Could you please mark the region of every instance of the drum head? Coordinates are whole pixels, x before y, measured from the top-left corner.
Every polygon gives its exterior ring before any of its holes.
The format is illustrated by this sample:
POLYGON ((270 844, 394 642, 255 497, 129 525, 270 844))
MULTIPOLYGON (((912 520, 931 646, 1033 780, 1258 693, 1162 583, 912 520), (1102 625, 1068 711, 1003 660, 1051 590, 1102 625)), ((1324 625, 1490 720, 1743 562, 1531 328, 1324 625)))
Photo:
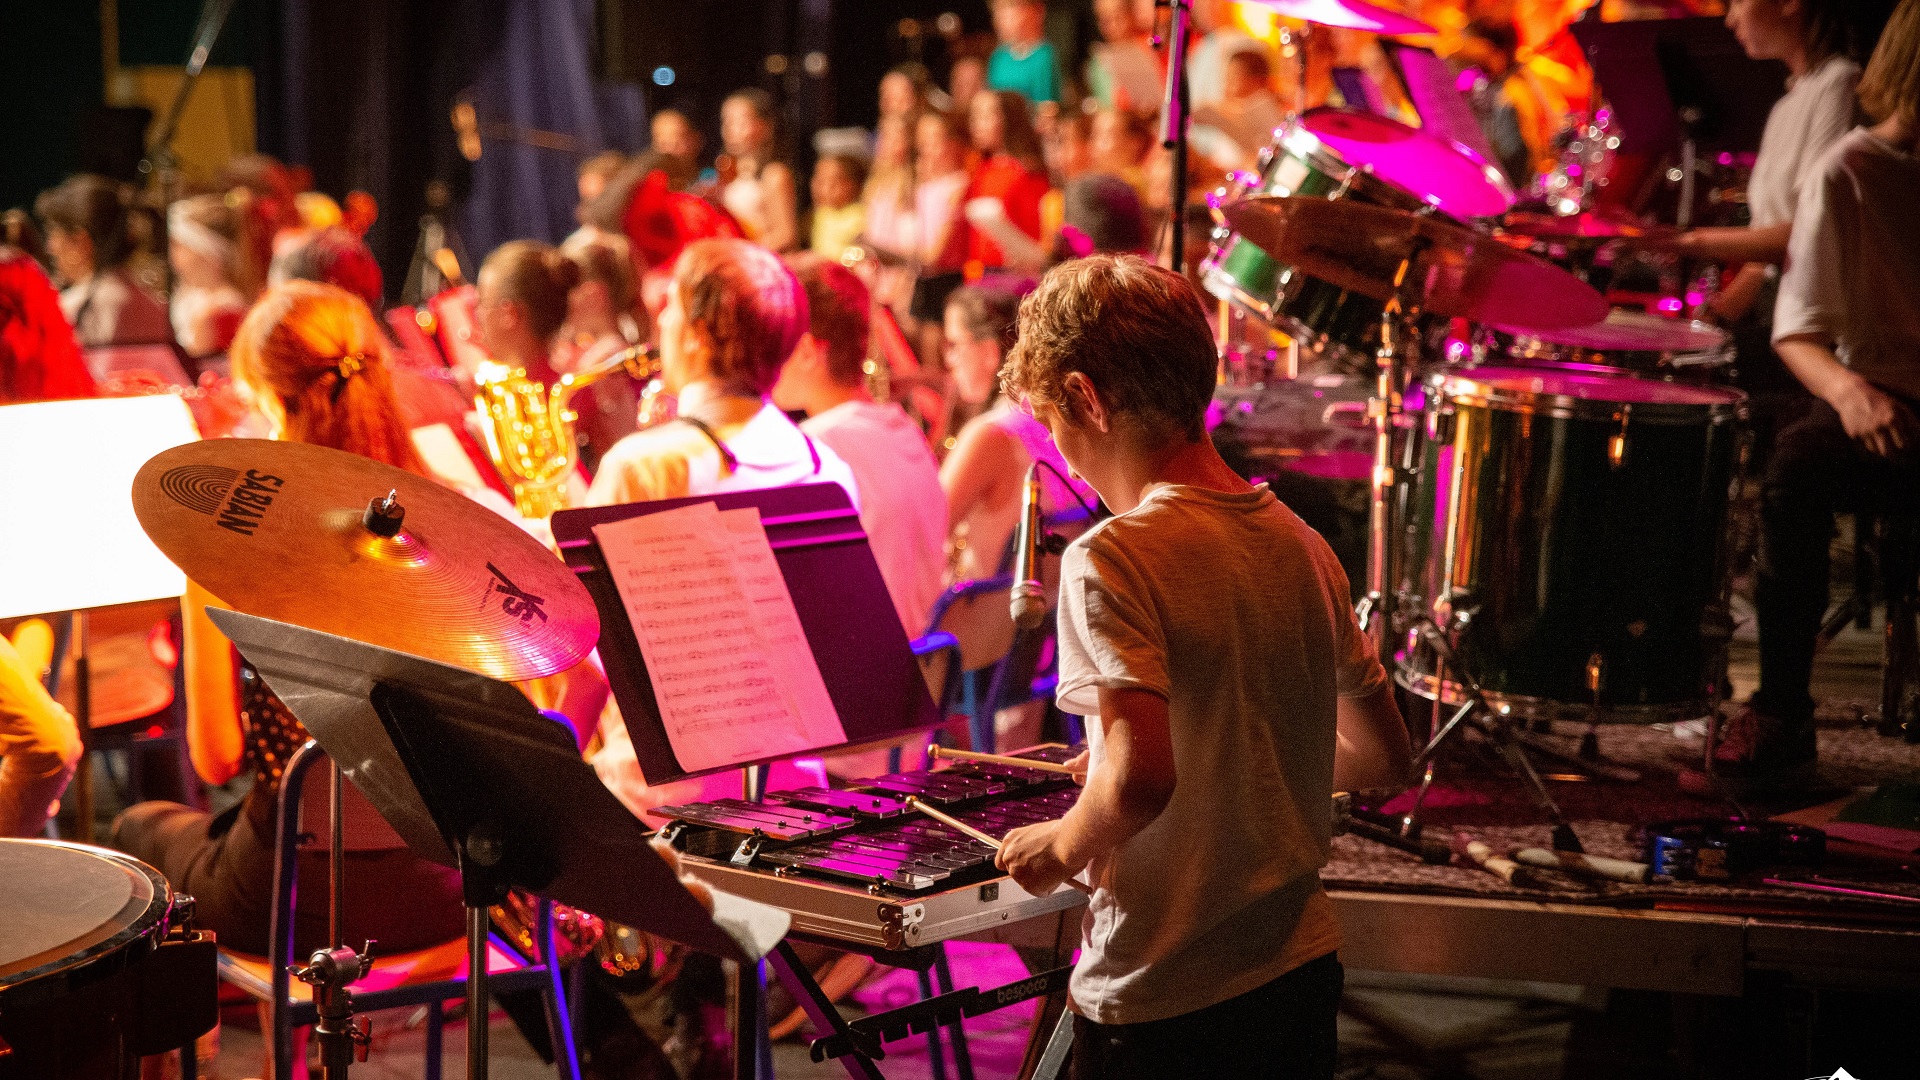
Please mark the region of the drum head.
POLYGON ((166 881, 145 864, 107 850, 51 841, 0 840, 0 951, 0 1001, 29 990, 27 984, 57 979, 162 928, 172 900, 166 881))
POLYGON ((1303 114, 1299 123, 1345 161, 1419 197, 1424 202, 1460 219, 1495 216, 1506 212, 1516 201, 1512 188, 1494 167, 1461 144, 1434 136, 1390 119, 1347 109, 1320 108, 1303 114))
POLYGON ((1617 308, 1603 321, 1589 326, 1555 331, 1531 332, 1513 328, 1501 328, 1520 336, 1547 343, 1609 353, 1631 352, 1673 354, 1695 354, 1712 352, 1724 348, 1729 338, 1726 331, 1707 323, 1617 308))
POLYGON ((1457 405, 1481 405, 1504 411, 1520 411, 1581 418, 1607 418, 1619 412, 1622 406, 1629 407, 1636 418, 1654 419, 1666 413, 1693 418, 1732 416, 1746 396, 1730 388, 1666 382, 1627 376, 1544 369, 1504 368, 1480 368, 1445 379, 1445 395, 1457 405))

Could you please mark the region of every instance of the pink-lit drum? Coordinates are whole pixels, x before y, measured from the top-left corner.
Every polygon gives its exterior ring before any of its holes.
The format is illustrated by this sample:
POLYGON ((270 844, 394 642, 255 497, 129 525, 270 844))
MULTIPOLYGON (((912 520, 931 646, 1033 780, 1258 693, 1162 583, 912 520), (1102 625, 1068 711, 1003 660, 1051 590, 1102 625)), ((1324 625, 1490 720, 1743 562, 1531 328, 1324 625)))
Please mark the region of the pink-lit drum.
MULTIPOLYGON (((1514 194, 1497 172, 1464 148, 1385 118, 1339 109, 1317 109, 1283 126, 1263 154, 1258 174, 1240 174, 1212 198, 1216 207, 1253 195, 1297 196, 1348 199, 1410 212, 1428 212, 1462 220, 1502 213, 1513 204, 1514 194)), ((1267 322, 1308 349, 1370 367, 1384 302, 1344 289, 1278 261, 1231 230, 1221 228, 1201 272, 1210 293, 1267 322)))

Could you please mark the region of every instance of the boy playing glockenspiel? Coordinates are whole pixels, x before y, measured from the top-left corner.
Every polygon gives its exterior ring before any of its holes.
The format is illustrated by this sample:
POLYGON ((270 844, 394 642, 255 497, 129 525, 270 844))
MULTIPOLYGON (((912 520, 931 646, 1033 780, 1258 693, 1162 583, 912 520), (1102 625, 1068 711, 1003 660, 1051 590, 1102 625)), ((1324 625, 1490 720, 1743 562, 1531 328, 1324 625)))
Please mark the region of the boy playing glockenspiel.
POLYGON ((1009 833, 997 862, 1028 890, 1043 894, 1084 869, 1094 889, 1072 984, 1074 1077, 1331 1077, 1334 1065, 1335 1017, 1342 981, 1338 925, 1316 874, 1328 855, 1333 789, 1394 785, 1406 771, 1409 745, 1384 671, 1348 606, 1348 581, 1327 544, 1267 490, 1244 482, 1217 455, 1203 426, 1217 361, 1202 304, 1183 277, 1134 257, 1097 256, 1056 267, 1022 305, 1017 342, 1001 374, 1007 390, 1046 424, 1064 458, 1116 514, 1073 543, 1064 555, 1059 604, 1060 706, 1089 718, 1089 773, 1080 801, 1062 820, 1009 833))

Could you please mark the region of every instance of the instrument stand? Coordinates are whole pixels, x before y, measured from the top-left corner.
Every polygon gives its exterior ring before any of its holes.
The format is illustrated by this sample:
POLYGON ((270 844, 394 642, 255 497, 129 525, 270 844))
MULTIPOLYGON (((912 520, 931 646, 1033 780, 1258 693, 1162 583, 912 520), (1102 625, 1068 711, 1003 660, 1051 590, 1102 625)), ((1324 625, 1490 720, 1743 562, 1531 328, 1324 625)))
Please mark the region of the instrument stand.
POLYGON ((1167 80, 1163 100, 1162 146, 1172 152, 1169 188, 1170 269, 1185 274, 1185 216, 1187 197, 1190 106, 1187 72, 1188 52, 1192 30, 1192 0, 1156 0, 1156 6, 1170 9, 1170 25, 1167 80))
MULTIPOLYGON (((837 1058, 852 1080, 885 1080, 876 1063, 886 1058, 884 1044, 949 1026, 957 1030, 963 1021, 1024 1001, 1066 991, 1073 966, 1057 967, 1004 987, 984 991, 975 987, 953 990, 902 1007, 848 1021, 824 992, 788 941, 782 941, 768 957, 773 970, 808 1016, 817 1034, 810 1044, 810 1057, 815 1063, 837 1058)), ((938 943, 904 952, 869 952, 881 963, 925 972, 939 963, 938 943)), ((825 941, 831 948, 846 949, 845 942, 825 941)))
MULTIPOLYGON (((1413 763, 1421 778, 1412 807, 1399 822, 1401 835, 1412 838, 1420 833, 1420 812, 1435 774, 1435 760, 1451 736, 1466 727, 1485 736, 1527 783, 1553 829, 1553 849, 1581 853, 1584 847, 1524 751, 1539 747, 1514 730, 1514 722, 1488 703, 1479 684, 1462 668, 1455 664, 1452 648, 1431 618, 1422 615, 1411 631, 1426 643, 1444 665, 1455 667, 1455 679, 1468 697, 1435 733, 1413 763)), ((1443 694, 1444 678, 1436 680, 1436 695, 1443 694)), ((1438 674, 1447 674, 1443 666, 1438 674)))
MULTIPOLYGON (((511 886, 736 962, 748 971, 790 924, 785 913, 724 893, 715 893, 712 912, 684 888, 667 863, 649 848, 649 829, 611 794, 581 757, 571 730, 540 713, 518 688, 508 683, 434 661, 279 622, 216 608, 208 615, 231 640, 394 831, 418 856, 460 871, 468 932, 468 1076, 486 1076, 490 908, 511 886)), ((563 1077, 579 1076, 559 971, 548 968, 546 990, 554 995, 548 1017, 563 1077)))
POLYGON ((324 1076, 329 1080, 344 1080, 353 1062, 364 1062, 370 1045, 370 1023, 356 1026, 349 987, 372 971, 374 941, 368 940, 358 952, 344 945, 345 854, 344 849, 343 775, 338 763, 329 760, 329 949, 314 951, 305 967, 293 970, 293 977, 311 986, 319 1021, 314 1030, 320 1049, 324 1076))

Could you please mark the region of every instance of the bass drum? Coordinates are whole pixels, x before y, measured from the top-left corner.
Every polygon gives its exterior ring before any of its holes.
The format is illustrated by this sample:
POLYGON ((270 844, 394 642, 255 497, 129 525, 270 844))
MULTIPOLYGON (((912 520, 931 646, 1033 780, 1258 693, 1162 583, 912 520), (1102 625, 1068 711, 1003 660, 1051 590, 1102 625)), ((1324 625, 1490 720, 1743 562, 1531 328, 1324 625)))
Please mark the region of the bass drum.
POLYGON ((162 875, 144 863, 105 849, 52 841, 0 839, 0 1039, 11 1051, 0 1056, 0 1077, 6 1080, 129 1077, 139 1074, 139 1058, 184 1046, 213 1027, 217 1010, 216 946, 209 936, 172 934, 192 901, 175 895, 162 875))
MULTIPOLYGON (((1480 685, 1492 705, 1519 717, 1633 723, 1667 722, 1706 715, 1715 657, 1732 626, 1725 607, 1728 508, 1743 436, 1744 395, 1732 389, 1652 381, 1621 375, 1487 368, 1429 378, 1427 433, 1409 505, 1410 604, 1428 606, 1439 625, 1455 634, 1455 661, 1480 685)), ((1401 655, 1397 677, 1416 694, 1458 704, 1464 694, 1428 649, 1419 646, 1401 655)))

